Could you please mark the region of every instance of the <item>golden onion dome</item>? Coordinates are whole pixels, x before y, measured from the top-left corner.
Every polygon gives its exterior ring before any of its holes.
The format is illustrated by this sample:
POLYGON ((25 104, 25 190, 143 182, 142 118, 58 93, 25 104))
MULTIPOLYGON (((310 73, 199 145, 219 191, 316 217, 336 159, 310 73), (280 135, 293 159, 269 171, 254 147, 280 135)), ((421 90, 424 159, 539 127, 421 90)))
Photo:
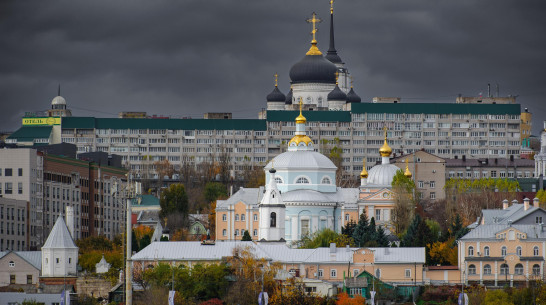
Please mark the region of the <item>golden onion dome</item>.
POLYGON ((409 162, 407 158, 406 161, 406 167, 404 175, 409 178, 413 177, 412 176, 412 174, 409 169, 408 162, 409 162))
POLYGON ((363 178, 368 178, 368 173, 366 169, 365 157, 364 156, 363 163, 363 169, 360 174, 360 178, 362 179, 363 178))
POLYGON ((387 141, 387 129, 385 125, 384 129, 385 133, 384 138, 384 142, 383 146, 379 149, 379 152, 382 157, 390 157, 392 150, 388 144, 387 141))
POLYGON ((392 151, 392 150, 388 144, 386 138, 383 145, 379 150, 379 152, 382 157, 389 157, 391 155, 392 151))
POLYGON ((299 106, 300 113, 298 117, 296 119, 296 124, 304 124, 306 123, 306 119, 302 114, 302 108, 303 104, 302 97, 300 97, 299 106))
POLYGON ((303 142, 306 146, 313 142, 312 141, 307 135, 296 135, 289 141, 288 145, 291 146, 292 143, 295 143, 297 147, 298 145, 303 142))

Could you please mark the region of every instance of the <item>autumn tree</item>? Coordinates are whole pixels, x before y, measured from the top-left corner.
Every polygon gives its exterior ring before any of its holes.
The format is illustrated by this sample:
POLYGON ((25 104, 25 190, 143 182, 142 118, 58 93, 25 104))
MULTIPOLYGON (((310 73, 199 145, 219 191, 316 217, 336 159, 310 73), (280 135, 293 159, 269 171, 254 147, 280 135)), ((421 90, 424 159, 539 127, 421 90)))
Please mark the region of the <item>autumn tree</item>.
POLYGON ((366 299, 360 295, 355 295, 352 299, 347 293, 343 292, 339 294, 338 294, 337 298, 336 305, 354 305, 365 304, 366 299))
POLYGON ((417 200, 418 196, 416 187, 414 181, 404 175, 403 170, 398 170, 393 178, 392 185, 392 190, 394 194, 393 222, 395 229, 395 233, 399 235, 405 231, 408 228, 409 224, 415 213, 415 208, 417 204, 417 200))
POLYGON ((158 176, 158 180, 157 193, 159 195, 161 194, 161 190, 163 186, 163 181, 165 177, 166 176, 171 178, 174 172, 174 168, 172 164, 166 159, 162 159, 164 160, 154 162, 153 165, 158 176))
POLYGON ((504 199, 512 200, 516 198, 516 193, 519 189, 519 182, 506 179, 496 179, 492 178, 470 179, 453 178, 446 181, 445 187, 446 195, 446 213, 449 220, 453 220, 456 215, 460 215, 462 219, 463 224, 467 225, 475 221, 480 214, 482 209, 493 209, 500 208, 504 199))
POLYGON ((277 264, 270 264, 263 258, 258 258, 254 252, 253 248, 249 246, 241 246, 234 248, 232 256, 227 259, 227 263, 231 266, 232 274, 237 280, 229 289, 227 296, 224 300, 229 304, 255 304, 262 287, 271 295, 277 285, 274 277, 281 266, 277 264))

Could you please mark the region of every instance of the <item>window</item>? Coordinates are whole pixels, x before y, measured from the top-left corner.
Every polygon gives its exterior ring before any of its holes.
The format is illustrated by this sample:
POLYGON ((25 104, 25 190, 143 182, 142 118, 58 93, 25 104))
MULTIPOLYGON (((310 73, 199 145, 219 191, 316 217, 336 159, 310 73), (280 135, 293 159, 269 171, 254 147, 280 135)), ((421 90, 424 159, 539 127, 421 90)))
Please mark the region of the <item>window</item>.
POLYGON ((350 215, 349 214, 345 214, 345 221, 349 221, 350 219, 350 215))
POLYGON ((222 234, 223 236, 227 236, 227 230, 225 229, 223 229, 222 234))
POLYGON ((517 265, 516 263, 515 270, 515 274, 518 275, 522 275, 523 273, 523 265, 518 263, 517 265))
POLYGON ((32 284, 32 275, 27 275, 27 284, 32 284))
POLYGON ((490 275, 491 273, 491 266, 488 264, 487 263, 484 267, 483 274, 486 275, 490 275))
POLYGON ((319 277, 323 277, 323 269, 319 269, 318 272, 317 276, 319 277))
POLYGON ((405 269, 405 276, 406 278, 410 278, 411 276, 411 269, 405 269))
POLYGON ((10 277, 10 284, 15 284, 16 282, 16 278, 15 274, 11 274, 10 277))
POLYGON ((430 184, 430 188, 433 189, 435 188, 435 181, 430 181, 429 184, 430 184))
POLYGON ((283 182, 282 178, 278 177, 275 177, 275 182, 278 184, 282 184, 283 182))
POLYGON ((502 256, 506 256, 507 249, 506 246, 503 246, 501 249, 501 254, 502 256))
POLYGON ((22 182, 18 182, 18 194, 23 194, 23 184, 22 182))
POLYGON ((59 258, 56 258, 56 262, 57 264, 61 261, 60 260, 59 258))
POLYGON ((309 234, 309 219, 302 219, 301 222, 301 236, 305 236, 309 234))
POLYGON ((235 214, 235 221, 239 221, 239 214, 235 214))
POLYGON ((475 265, 471 264, 470 266, 469 264, 468 271, 469 275, 475 275, 476 273, 476 269, 475 265))
POLYGON ((535 256, 539 256, 539 247, 537 246, 536 245, 533 249, 533 255, 535 256))
POLYGON ((474 250, 473 246, 469 246, 468 249, 468 256, 473 256, 474 254, 474 250))
POLYGON ((273 211, 270 215, 270 227, 276 227, 276 213, 274 212, 273 211))
POLYGON ((489 246, 485 246, 484 249, 484 256, 489 256, 490 254, 490 250, 489 246))
POLYGON ((424 186, 424 182, 422 181, 418 181, 418 188, 423 188, 424 186))
POLYGON ((303 177, 299 177, 296 181, 296 184, 309 184, 309 180, 307 178, 303 177))
POLYGON ((534 264, 532 268, 532 271, 533 275, 540 275, 540 265, 536 264, 534 264))
POLYGON ((375 220, 377 221, 381 220, 381 209, 376 209, 375 212, 375 220))
POLYGON ((239 236, 239 229, 236 229, 235 232, 235 236, 239 236))
POLYGON ((430 192, 430 199, 435 199, 435 192, 430 192))
POLYGON ((222 220, 225 221, 227 221, 227 215, 225 214, 222 215, 222 220))
POLYGON ((5 194, 12 194, 12 183, 10 182, 6 182, 5 185, 5 194))
POLYGON ((10 261, 9 263, 9 267, 15 267, 15 262, 14 261, 10 261))
POLYGON ((509 273, 508 265, 506 264, 502 264, 500 268, 500 274, 503 275, 508 275, 509 273))
POLYGON ((330 178, 326 177, 325 177, 323 178, 322 179, 321 184, 331 184, 331 182, 330 178))
POLYGON ((6 168, 5 171, 5 176, 12 176, 12 169, 10 168, 6 168))
POLYGON ((253 235, 256 236, 258 235, 258 233, 257 229, 254 229, 253 231, 253 235))
POLYGON ((535 220, 536 225, 537 224, 541 224, 543 223, 542 216, 537 216, 535 220))
POLYGON ((245 214, 241 214, 241 221, 245 221, 246 217, 245 218, 245 214))
POLYGON ((377 278, 381 278, 381 269, 377 269, 375 273, 375 274, 377 278))
POLYGON ((253 220, 256 221, 258 221, 258 215, 256 214, 253 215, 253 220))
POLYGON ((23 176, 23 169, 22 168, 18 168, 18 176, 23 176))
POLYGON ((359 269, 353 269, 353 277, 356 277, 359 273, 359 269))
POLYGON ((331 269, 331 275, 330 273, 331 278, 336 278, 337 276, 337 270, 335 269, 331 269))

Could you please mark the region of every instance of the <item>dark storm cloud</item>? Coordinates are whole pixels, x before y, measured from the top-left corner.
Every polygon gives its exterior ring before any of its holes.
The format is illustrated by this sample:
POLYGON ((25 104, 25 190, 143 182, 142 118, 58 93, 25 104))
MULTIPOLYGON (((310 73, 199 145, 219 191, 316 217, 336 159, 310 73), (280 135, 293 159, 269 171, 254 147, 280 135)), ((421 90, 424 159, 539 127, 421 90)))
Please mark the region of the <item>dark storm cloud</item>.
MULTIPOLYGON (((309 27, 304 20, 315 10, 324 20, 318 33, 319 47, 324 53, 328 47, 329 1, 250 1, 105 1, 15 1, 0 3, 0 91, 1 97, 0 130, 16 130, 20 125, 20 117, 26 111, 46 110, 56 93, 57 84, 62 83, 62 92, 75 116, 114 116, 120 111, 146 111, 151 114, 201 117, 203 112, 216 111, 233 112, 235 117, 254 118, 265 105, 265 97, 273 88, 273 74, 278 71, 281 90, 286 93, 289 87, 288 70, 303 57, 309 46, 309 27)), ((519 95, 518 101, 534 113, 534 132, 538 131, 546 115, 543 99, 546 94, 546 42, 543 36, 546 30, 544 1, 496 1, 376 0, 366 1, 336 1, 336 47, 355 79, 355 89, 366 102, 375 96, 400 96, 406 101, 453 102, 457 94, 472 96, 487 90, 487 83, 499 84, 501 95, 519 95)))

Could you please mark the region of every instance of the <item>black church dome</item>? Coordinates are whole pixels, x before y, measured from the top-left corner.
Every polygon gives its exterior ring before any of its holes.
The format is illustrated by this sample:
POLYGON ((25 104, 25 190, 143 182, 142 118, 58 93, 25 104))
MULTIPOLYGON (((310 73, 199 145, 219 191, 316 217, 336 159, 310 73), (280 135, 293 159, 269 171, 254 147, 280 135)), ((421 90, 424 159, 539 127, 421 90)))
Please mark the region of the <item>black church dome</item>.
POLYGON ((347 95, 340 89, 338 85, 336 85, 336 87, 328 94, 327 99, 328 101, 332 100, 333 101, 346 101, 347 99, 347 95))
POLYGON ((266 96, 267 102, 285 102, 286 96, 279 90, 277 86, 275 86, 274 90, 269 94, 266 96))
POLYGON ((347 95, 347 103, 360 103, 361 101, 361 99, 354 91, 352 87, 347 95))
POLYGON ((289 73, 292 84, 305 83, 335 83, 335 74, 337 70, 336 66, 321 55, 306 55, 302 60, 292 66, 289 73))

